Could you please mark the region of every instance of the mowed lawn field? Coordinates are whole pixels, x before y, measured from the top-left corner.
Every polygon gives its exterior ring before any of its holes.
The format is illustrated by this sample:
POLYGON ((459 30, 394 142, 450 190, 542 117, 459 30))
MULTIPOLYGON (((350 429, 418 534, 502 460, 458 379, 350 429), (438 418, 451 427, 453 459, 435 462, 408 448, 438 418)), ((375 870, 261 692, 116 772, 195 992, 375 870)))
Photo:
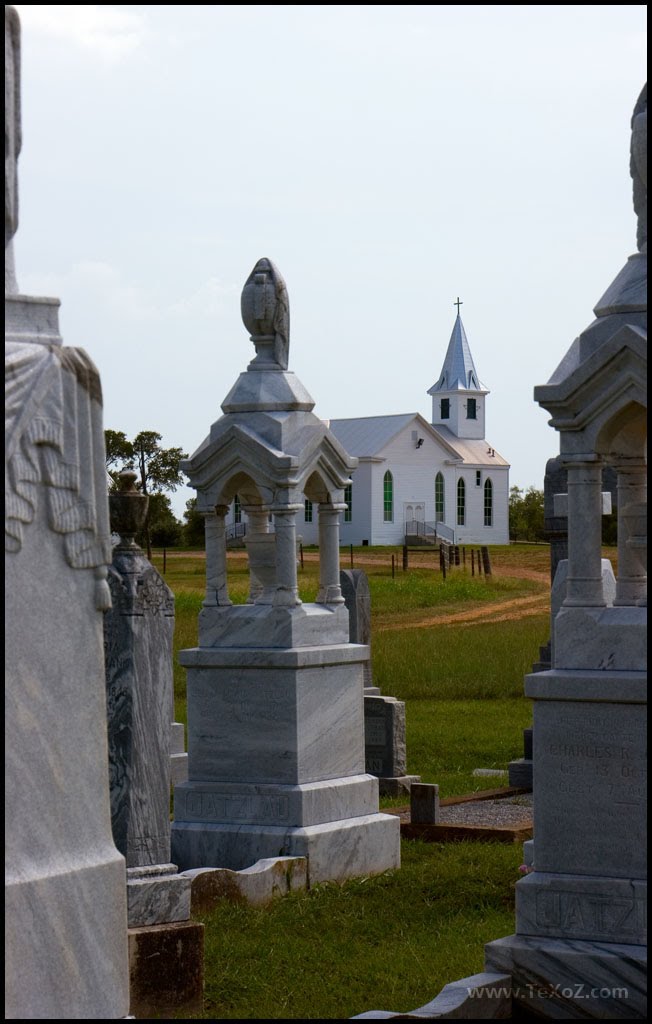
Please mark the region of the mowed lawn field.
MULTIPOLYGON (((372 1008, 406 1012, 432 999, 447 982, 482 971, 484 942, 513 933, 514 888, 522 859, 521 846, 493 843, 426 844, 402 840, 402 869, 378 877, 322 886, 278 900, 263 909, 224 902, 202 916, 206 937, 206 1002, 203 1019, 345 1019, 372 1008)), ((510 760, 523 756, 523 729, 531 724, 531 703, 523 696, 523 681, 549 637, 550 552, 544 544, 490 548, 492 576, 472 574, 470 549, 466 549, 466 563, 449 569, 444 580, 435 550, 411 548, 407 570, 402 569, 401 548, 342 548, 341 567, 362 569, 368 575, 371 597, 373 683, 386 695, 406 701, 408 773, 439 784, 441 796, 454 796, 496 786, 496 779, 474 777, 474 768, 506 768, 510 760)), ((176 651, 197 645, 197 620, 206 584, 203 552, 166 551, 164 576, 176 596, 175 699, 177 720, 186 722, 185 671, 176 664, 176 651)), ((233 602, 245 601, 249 590, 246 552, 233 550, 228 557, 229 589, 233 602)), ((314 601, 318 583, 318 551, 306 548, 298 574, 301 600, 314 601)), ((153 563, 163 571, 163 552, 154 552, 153 563)), ((382 799, 382 807, 406 801, 382 799)), ((603 552, 615 562, 614 549, 603 552)))

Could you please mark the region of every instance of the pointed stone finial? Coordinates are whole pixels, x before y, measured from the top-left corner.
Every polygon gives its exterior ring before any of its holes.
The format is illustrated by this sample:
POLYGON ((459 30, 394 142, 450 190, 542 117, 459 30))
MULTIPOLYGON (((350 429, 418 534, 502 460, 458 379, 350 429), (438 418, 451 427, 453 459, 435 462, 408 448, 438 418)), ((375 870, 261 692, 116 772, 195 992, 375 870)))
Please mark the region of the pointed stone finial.
POLYGON ((117 474, 119 487, 119 491, 109 495, 110 520, 111 529, 121 537, 119 548, 138 548, 134 540, 135 535, 140 531, 144 524, 148 509, 149 498, 138 490, 135 483, 137 478, 137 473, 130 469, 126 469, 117 474))
POLYGON ((633 181, 633 203, 635 212, 637 216, 637 245, 640 252, 647 252, 647 84, 642 90, 635 106, 631 122, 630 170, 633 181))
POLYGON ((17 163, 21 147, 20 82, 20 21, 15 7, 6 4, 5 9, 5 294, 14 294, 18 292, 15 270, 13 250, 13 240, 18 224, 18 186, 17 163))
POLYGON ((249 332, 257 354, 247 368, 257 370, 268 369, 287 370, 289 353, 289 300, 285 282, 274 264, 268 258, 262 258, 255 265, 244 286, 241 299, 241 313, 244 324, 249 332))

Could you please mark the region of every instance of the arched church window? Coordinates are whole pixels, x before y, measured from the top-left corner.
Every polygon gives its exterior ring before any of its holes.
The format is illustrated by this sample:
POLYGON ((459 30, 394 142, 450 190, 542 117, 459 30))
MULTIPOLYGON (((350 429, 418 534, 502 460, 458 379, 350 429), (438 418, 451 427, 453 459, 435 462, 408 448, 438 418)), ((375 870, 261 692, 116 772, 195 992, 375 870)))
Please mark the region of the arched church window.
POLYGON ((465 483, 463 479, 459 479, 457 486, 457 525, 461 526, 465 525, 466 500, 465 491, 465 483))
POLYGON ((493 487, 491 479, 486 479, 484 486, 484 525, 489 527, 493 525, 493 487))
POLYGON ((309 523, 313 522, 313 502, 307 499, 306 498, 304 506, 304 522, 309 523))
POLYGON ((387 471, 384 476, 383 485, 384 513, 384 522, 393 522, 393 505, 394 501, 393 494, 393 477, 391 472, 387 471))
POLYGON ((435 479, 435 518, 436 522, 445 522, 445 501, 444 480, 442 472, 437 472, 435 479))
POLYGON ((344 522, 352 522, 352 484, 345 485, 344 494, 344 501, 347 506, 344 513, 344 522))

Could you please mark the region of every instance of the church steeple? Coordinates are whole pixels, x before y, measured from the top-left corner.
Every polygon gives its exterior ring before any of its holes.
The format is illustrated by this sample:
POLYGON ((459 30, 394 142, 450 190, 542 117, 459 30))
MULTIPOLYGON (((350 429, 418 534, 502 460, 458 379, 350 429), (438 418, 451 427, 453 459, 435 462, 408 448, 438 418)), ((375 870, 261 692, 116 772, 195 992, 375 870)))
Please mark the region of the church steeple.
POLYGON ((485 423, 484 398, 489 392, 480 382, 471 353, 465 330, 459 312, 459 298, 456 303, 458 311, 440 375, 437 382, 427 391, 433 397, 432 425, 446 427, 457 437, 471 439, 482 439, 485 435, 485 423))

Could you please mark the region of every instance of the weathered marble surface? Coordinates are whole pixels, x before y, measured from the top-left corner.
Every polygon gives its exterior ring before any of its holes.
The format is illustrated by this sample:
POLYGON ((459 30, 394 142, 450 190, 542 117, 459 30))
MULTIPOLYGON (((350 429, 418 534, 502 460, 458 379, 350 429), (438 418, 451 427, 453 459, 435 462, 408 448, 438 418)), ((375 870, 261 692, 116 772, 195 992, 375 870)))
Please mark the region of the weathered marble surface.
POLYGON ((308 858, 308 885, 329 880, 340 881, 368 874, 375 874, 400 867, 400 819, 395 815, 374 813, 369 815, 301 828, 287 828, 275 826, 175 822, 173 826, 173 856, 182 869, 210 866, 241 870, 263 859, 285 856, 308 858))
POLYGON ((392 697, 378 696, 365 696, 364 701, 365 733, 365 762, 366 770, 375 775, 385 777, 402 776, 406 774, 406 738, 405 703, 392 697))
POLYGON ((332 607, 310 604, 287 608, 250 604, 230 607, 203 608, 200 617, 199 639, 201 648, 255 648, 284 649, 341 644, 348 642, 348 624, 345 606, 332 607))
MULTIPOLYGON (((349 642, 369 646, 371 641, 371 599, 367 575, 361 570, 341 570, 339 576, 342 593, 349 616, 349 642)), ((364 686, 366 694, 373 685, 370 651, 369 659, 364 668, 364 686)))
POLYGON ((170 860, 169 781, 170 734, 173 711, 172 647, 174 627, 174 596, 160 575, 138 548, 117 545, 108 578, 114 607, 106 613, 104 623, 112 824, 116 845, 126 858, 128 867, 163 864, 170 860))
POLYGON ((153 866, 145 867, 127 868, 127 879, 128 923, 130 928, 147 926, 188 920, 190 916, 190 881, 178 872, 175 864, 158 864, 153 866))
POLYGON ((24 334, 32 323, 31 342, 12 342, 5 347, 6 385, 6 664, 6 887, 6 1018, 116 1019, 128 1013, 125 863, 112 840, 109 801, 102 619, 109 597, 105 576, 110 554, 99 377, 88 356, 80 350, 63 348, 52 341, 56 326, 51 318, 59 303, 21 298, 24 334))
POLYGON ((358 817, 373 813, 378 808, 378 781, 369 775, 363 774, 300 785, 190 781, 175 788, 175 823, 186 821, 215 823, 226 822, 267 825, 272 823, 290 827, 303 827, 332 821, 338 816, 345 818, 358 817))
POLYGON ((647 666, 646 607, 612 607, 603 609, 595 608, 562 608, 554 621, 553 665, 565 670, 578 669, 640 671, 645 673, 647 666))
POLYGON ((635 945, 600 943, 514 935, 485 945, 486 970, 511 974, 515 1007, 539 1017, 550 1019, 622 1019, 627 1020, 647 1018, 646 948, 635 945))
POLYGON ((379 778, 379 791, 381 795, 394 796, 409 794, 412 784, 420 781, 420 776, 406 774, 406 735, 405 704, 395 698, 373 695, 366 688, 364 696, 365 738, 365 771, 379 778))
POLYGON ((646 916, 647 882, 628 879, 574 874, 547 873, 538 869, 521 879, 516 886, 516 922, 518 935, 541 935, 566 939, 575 939, 643 945, 647 942, 646 916))
POLYGON ((188 780, 188 757, 185 744, 185 728, 183 723, 173 722, 171 727, 170 748, 170 775, 172 787, 188 780))
MULTIPOLYGON (((536 700, 534 711, 534 775, 535 779, 534 830, 537 851, 536 870, 583 875, 605 875, 611 878, 644 878, 646 871, 646 833, 645 828, 646 768, 645 720, 639 704, 623 704, 585 699, 536 700)), ((529 679, 538 680, 548 674, 539 673, 529 679)))
POLYGON ((265 906, 274 899, 292 892, 305 890, 307 886, 307 860, 300 857, 278 857, 261 860, 249 867, 239 871, 223 868, 197 868, 188 870, 182 873, 191 883, 191 905, 194 912, 211 909, 218 901, 246 902, 254 906, 265 906))
POLYGON ((367 649, 350 645, 339 648, 298 649, 292 652, 263 650, 249 651, 208 650, 183 651, 182 663, 201 662, 201 666, 188 669, 188 719, 189 779, 294 785, 363 774, 363 709, 361 661, 367 649), (207 664, 205 655, 211 655, 212 667, 207 664))

